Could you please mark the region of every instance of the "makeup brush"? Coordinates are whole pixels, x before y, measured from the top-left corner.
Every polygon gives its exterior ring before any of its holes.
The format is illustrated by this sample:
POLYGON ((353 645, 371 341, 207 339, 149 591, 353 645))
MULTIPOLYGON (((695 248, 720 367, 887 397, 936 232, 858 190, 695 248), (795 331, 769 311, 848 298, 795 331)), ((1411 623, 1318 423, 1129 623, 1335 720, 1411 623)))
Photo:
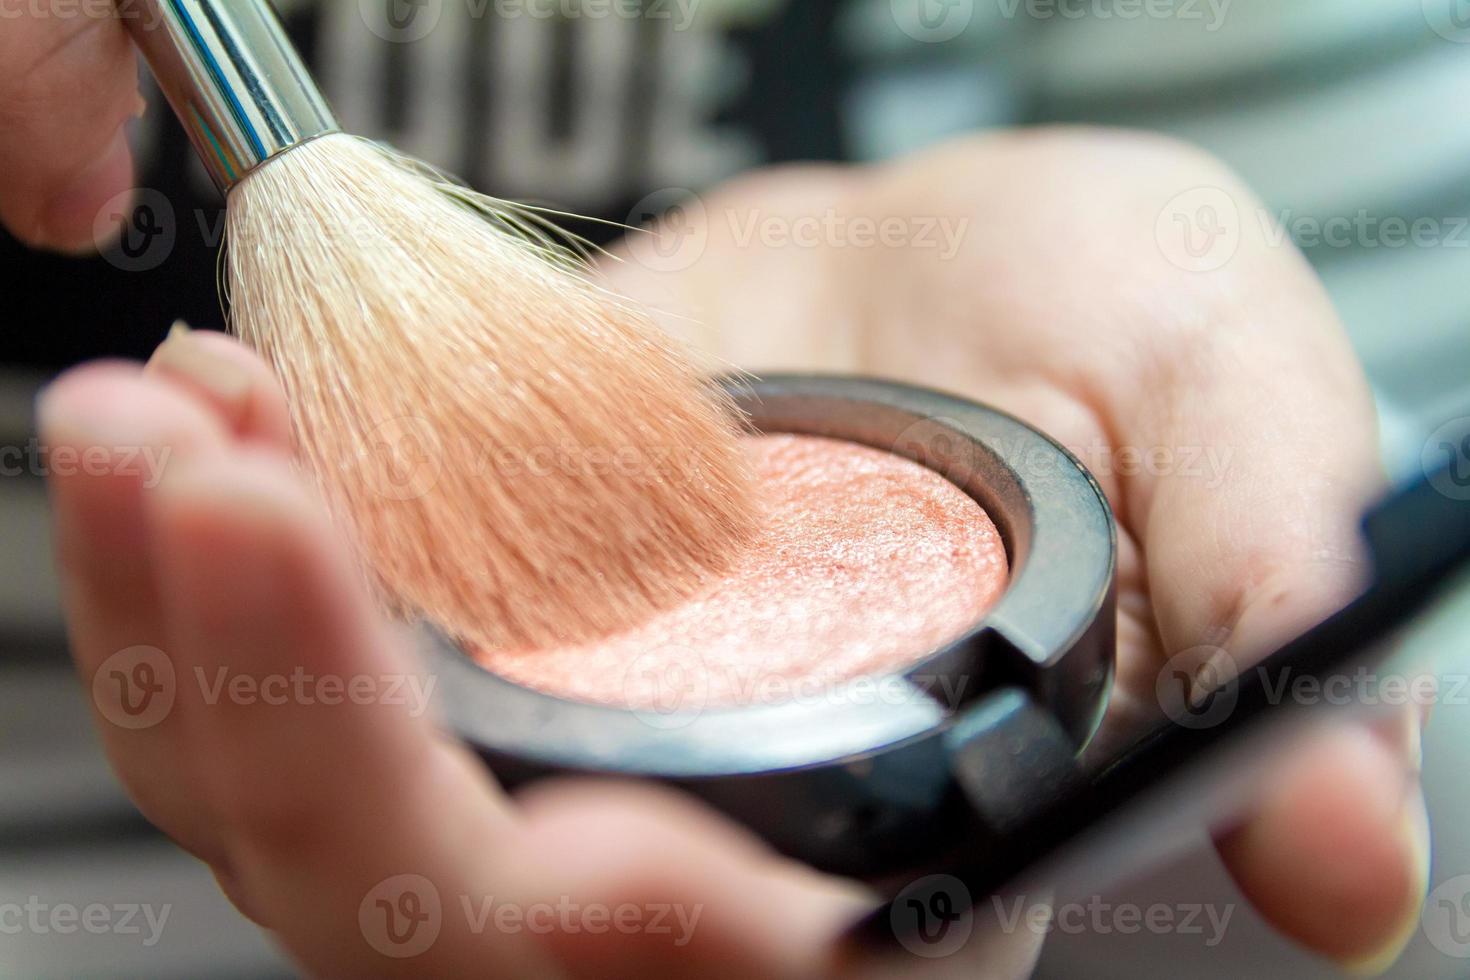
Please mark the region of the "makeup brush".
POLYGON ((232 329, 273 365, 289 397, 298 456, 355 542, 383 597, 398 611, 424 615, 453 633, 491 646, 523 646, 587 639, 635 624, 686 595, 726 568, 754 526, 752 495, 732 405, 646 314, 600 289, 537 214, 471 191, 385 147, 343 134, 265 0, 144 0, 142 16, 129 19, 135 41, 228 203, 223 274, 232 329))

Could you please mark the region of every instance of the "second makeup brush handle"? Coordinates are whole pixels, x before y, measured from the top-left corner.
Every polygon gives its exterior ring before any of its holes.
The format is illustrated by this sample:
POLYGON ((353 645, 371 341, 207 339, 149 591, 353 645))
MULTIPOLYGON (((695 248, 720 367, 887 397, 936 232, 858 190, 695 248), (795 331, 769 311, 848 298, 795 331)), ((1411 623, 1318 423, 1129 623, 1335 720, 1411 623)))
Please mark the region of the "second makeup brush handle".
POLYGON ((266 160, 314 138, 340 129, 330 109, 267 0, 136 0, 120 10, 126 25, 216 184, 225 192, 266 160))

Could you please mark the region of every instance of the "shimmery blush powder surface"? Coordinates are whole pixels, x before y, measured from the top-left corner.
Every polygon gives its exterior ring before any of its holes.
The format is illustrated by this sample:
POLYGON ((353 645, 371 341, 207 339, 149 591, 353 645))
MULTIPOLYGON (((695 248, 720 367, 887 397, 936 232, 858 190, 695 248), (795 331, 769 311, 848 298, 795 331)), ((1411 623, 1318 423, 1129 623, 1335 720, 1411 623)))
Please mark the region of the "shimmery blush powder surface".
POLYGON ((845 680, 896 671, 967 630, 992 606, 1007 585, 1008 566, 1000 535, 980 505, 938 474, 900 456, 847 442, 807 436, 773 435, 745 439, 761 487, 765 517, 761 536, 729 575, 697 597, 634 629, 591 644, 532 650, 481 650, 477 657, 485 668, 524 686, 568 699, 632 707, 666 708, 769 703, 816 695, 845 680))

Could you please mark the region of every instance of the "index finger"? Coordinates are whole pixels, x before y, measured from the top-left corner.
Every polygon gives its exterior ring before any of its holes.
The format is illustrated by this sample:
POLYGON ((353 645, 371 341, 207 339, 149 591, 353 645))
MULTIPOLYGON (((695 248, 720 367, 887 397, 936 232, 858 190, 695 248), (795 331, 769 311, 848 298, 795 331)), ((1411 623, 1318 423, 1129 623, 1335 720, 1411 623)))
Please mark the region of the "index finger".
POLYGON ((123 219, 98 214, 110 200, 133 186, 133 162, 123 125, 141 110, 135 53, 112 3, 31 4, 24 14, 12 11, 0 32, 0 221, 22 240, 34 246, 69 251, 90 248, 100 233, 123 219))

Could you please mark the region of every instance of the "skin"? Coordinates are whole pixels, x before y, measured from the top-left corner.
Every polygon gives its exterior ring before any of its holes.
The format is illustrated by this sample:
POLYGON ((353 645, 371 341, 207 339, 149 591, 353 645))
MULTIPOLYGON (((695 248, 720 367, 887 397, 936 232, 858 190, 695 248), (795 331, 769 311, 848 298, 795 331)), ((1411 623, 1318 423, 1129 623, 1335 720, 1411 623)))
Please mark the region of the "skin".
MULTIPOLYGON (((1204 185, 1224 189, 1246 210, 1255 200, 1220 164, 1187 147, 1137 134, 1051 130, 962 141, 881 168, 773 170, 741 180, 705 200, 709 240, 698 260, 665 274, 630 260, 607 267, 613 286, 674 313, 669 324, 718 359, 748 367, 860 370, 946 387, 1016 413, 1072 446, 1233 448, 1222 485, 1179 472, 1102 477, 1120 520, 1119 688, 1098 752, 1152 704, 1155 678, 1171 654, 1203 644, 1223 645, 1242 664, 1346 599, 1361 570, 1352 520, 1379 483, 1370 395, 1323 290, 1297 252, 1270 244, 1250 220, 1235 259, 1214 273, 1187 273, 1165 261, 1153 234, 1157 217, 1174 194, 1204 185), (834 209, 844 215, 970 218, 959 252, 947 260, 926 249, 742 245, 727 215, 788 219, 834 209)), ((585 782, 548 786, 509 801, 478 763, 404 706, 206 703, 197 683, 180 683, 175 706, 158 726, 131 732, 98 718, 110 760, 144 814, 213 868, 227 894, 312 973, 325 976, 1026 975, 1037 949, 1028 932, 1002 935, 988 922, 963 953, 938 961, 857 958, 835 938, 869 899, 857 888, 786 863, 713 812, 654 788, 585 782), (647 933, 475 934, 456 910, 460 894, 506 902, 677 903, 704 910, 687 946, 647 933), (365 944, 356 910, 375 884, 404 872, 430 878, 449 909, 438 941, 417 959, 387 960, 365 944)), ((104 362, 70 371, 42 396, 39 421, 47 444, 116 454, 146 446, 172 454, 157 486, 122 465, 51 480, 74 658, 87 685, 111 654, 141 643, 164 649, 180 678, 225 666, 255 674, 396 675, 412 670, 405 638, 376 614, 320 508, 291 471, 284 401, 263 364, 224 337, 188 333, 165 342, 148 366, 104 362)), ((1280 749, 1279 771, 1250 815, 1219 842, 1225 865, 1267 921, 1305 946, 1365 972, 1387 965, 1414 929, 1428 868, 1416 718, 1373 730, 1342 724, 1280 749)), ((0 36, 0 219, 29 243, 68 251, 92 242, 95 209, 131 183, 131 164, 114 135, 138 104, 131 54, 113 21, 17 19, 0 36)))

